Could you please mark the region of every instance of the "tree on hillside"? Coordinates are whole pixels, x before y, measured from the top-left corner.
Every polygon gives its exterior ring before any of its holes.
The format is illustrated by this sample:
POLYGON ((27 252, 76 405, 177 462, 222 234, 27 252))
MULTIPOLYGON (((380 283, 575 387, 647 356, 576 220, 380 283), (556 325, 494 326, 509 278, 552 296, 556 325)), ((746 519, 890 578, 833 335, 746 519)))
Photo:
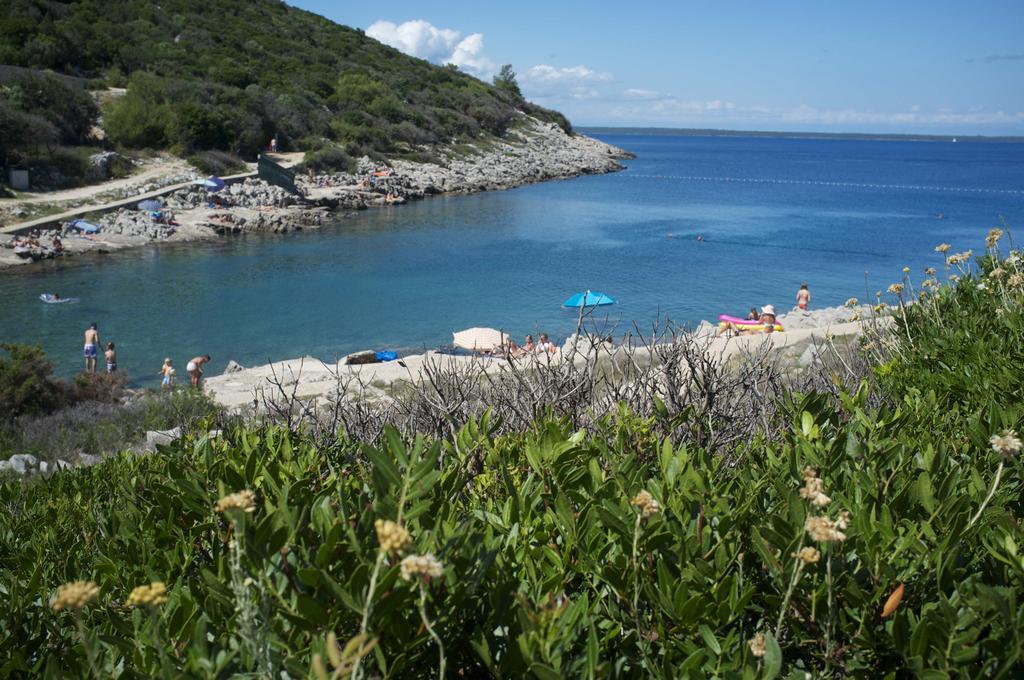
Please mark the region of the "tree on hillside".
POLYGON ((508 92, 520 99, 524 98, 523 97, 517 82, 517 76, 511 64, 506 64, 501 67, 499 74, 493 78, 493 83, 495 87, 508 92))

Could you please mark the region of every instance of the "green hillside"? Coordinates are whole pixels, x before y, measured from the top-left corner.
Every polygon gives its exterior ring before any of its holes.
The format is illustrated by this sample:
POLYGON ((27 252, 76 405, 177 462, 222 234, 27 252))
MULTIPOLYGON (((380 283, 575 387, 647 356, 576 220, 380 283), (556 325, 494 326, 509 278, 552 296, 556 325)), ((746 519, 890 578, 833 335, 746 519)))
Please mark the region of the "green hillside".
MULTIPOLYGON (((170 148, 183 154, 211 148, 252 156, 276 133, 283 149, 312 149, 335 141, 350 154, 407 153, 458 138, 505 134, 519 110, 570 128, 563 116, 526 102, 513 87, 495 87, 449 67, 440 67, 404 54, 365 36, 362 32, 272 0, 225 0, 213 3, 190 0, 90 0, 68 3, 45 0, 9 0, 0 7, 0 64, 43 69, 89 79, 91 88, 128 87, 128 95, 115 99, 104 112, 104 125, 111 140, 126 147, 170 148)), ((13 117, 11 98, 0 95, 0 119, 13 117)))

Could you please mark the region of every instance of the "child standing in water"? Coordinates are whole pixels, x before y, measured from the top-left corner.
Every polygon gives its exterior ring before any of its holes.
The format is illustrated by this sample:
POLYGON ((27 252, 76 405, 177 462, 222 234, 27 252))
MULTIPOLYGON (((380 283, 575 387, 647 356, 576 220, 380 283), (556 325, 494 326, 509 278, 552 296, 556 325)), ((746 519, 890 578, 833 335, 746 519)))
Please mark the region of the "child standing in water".
POLYGON ((114 342, 107 342, 105 353, 106 367, 106 372, 109 374, 114 374, 117 370, 117 360, 114 342))
POLYGON ((802 310, 806 310, 809 304, 811 296, 806 282, 801 284, 800 288, 796 296, 797 306, 802 310))

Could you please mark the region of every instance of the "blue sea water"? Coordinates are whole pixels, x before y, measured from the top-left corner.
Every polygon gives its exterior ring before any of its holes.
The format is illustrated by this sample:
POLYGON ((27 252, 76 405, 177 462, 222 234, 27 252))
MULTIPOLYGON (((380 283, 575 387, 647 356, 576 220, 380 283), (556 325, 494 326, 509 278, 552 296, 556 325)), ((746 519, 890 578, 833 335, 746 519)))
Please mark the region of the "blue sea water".
POLYGON ((809 282, 813 307, 839 305, 850 296, 866 298, 900 278, 905 264, 918 281, 925 266, 939 266, 936 243, 981 250, 987 230, 1005 220, 1011 229, 1024 223, 1024 144, 621 135, 604 134, 599 137, 637 153, 624 172, 547 183, 472 196, 444 197, 342 217, 323 230, 278 236, 247 236, 200 244, 154 246, 105 256, 81 257, 0 274, 0 340, 42 344, 65 376, 79 369, 83 328, 96 320, 103 340, 116 341, 121 365, 138 383, 153 384, 164 355, 182 365, 195 354, 210 353, 215 374, 232 358, 246 365, 306 355, 327 359, 366 348, 423 349, 450 342, 452 331, 471 326, 498 326, 517 336, 546 330, 558 339, 573 329, 576 316, 559 305, 573 293, 588 289, 603 291, 619 300, 607 313, 622 332, 634 323, 646 328, 660 316, 685 324, 770 303, 783 310, 790 308, 801 281, 809 282), (79 304, 47 305, 38 300, 40 292, 81 297, 79 304))

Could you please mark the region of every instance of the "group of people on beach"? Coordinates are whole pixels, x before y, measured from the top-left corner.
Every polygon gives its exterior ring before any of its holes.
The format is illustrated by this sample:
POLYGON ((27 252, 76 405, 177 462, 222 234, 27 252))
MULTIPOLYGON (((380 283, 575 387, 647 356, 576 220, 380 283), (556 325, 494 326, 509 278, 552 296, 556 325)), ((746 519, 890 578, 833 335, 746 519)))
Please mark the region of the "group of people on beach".
POLYGON ((504 351, 505 355, 509 357, 515 358, 533 354, 538 354, 543 355, 552 354, 557 351, 557 347, 551 342, 547 333, 540 333, 538 342, 535 343, 532 334, 526 334, 523 345, 518 345, 512 339, 508 339, 505 344, 504 351))
POLYGON ((40 259, 44 257, 51 257, 63 255, 65 248, 58 232, 53 232, 47 244, 47 238, 37 230, 33 230, 25 235, 17 235, 10 239, 5 246, 14 250, 15 255, 25 258, 40 259))
MULTIPOLYGON (((96 374, 99 348, 101 344, 98 329, 98 325, 94 322, 85 330, 83 354, 84 360, 84 372, 96 374)), ((192 358, 187 364, 186 370, 190 377, 191 385, 196 388, 200 388, 203 372, 203 368, 211 359, 210 355, 203 355, 192 358)), ((164 361, 159 373, 162 378, 162 388, 171 389, 176 383, 176 370, 173 366, 173 360, 168 357, 164 361)), ((106 343, 104 354, 107 374, 116 375, 118 370, 117 359, 117 354, 114 342, 110 341, 106 343)))
MULTIPOLYGON (((777 318, 774 306, 766 303, 759 312, 756 307, 752 307, 744 320, 757 323, 745 324, 724 322, 719 326, 718 335, 722 335, 728 333, 740 335, 752 335, 762 333, 771 333, 776 330, 777 318)), ((796 295, 796 309, 807 311, 811 298, 808 284, 803 282, 796 295)))

